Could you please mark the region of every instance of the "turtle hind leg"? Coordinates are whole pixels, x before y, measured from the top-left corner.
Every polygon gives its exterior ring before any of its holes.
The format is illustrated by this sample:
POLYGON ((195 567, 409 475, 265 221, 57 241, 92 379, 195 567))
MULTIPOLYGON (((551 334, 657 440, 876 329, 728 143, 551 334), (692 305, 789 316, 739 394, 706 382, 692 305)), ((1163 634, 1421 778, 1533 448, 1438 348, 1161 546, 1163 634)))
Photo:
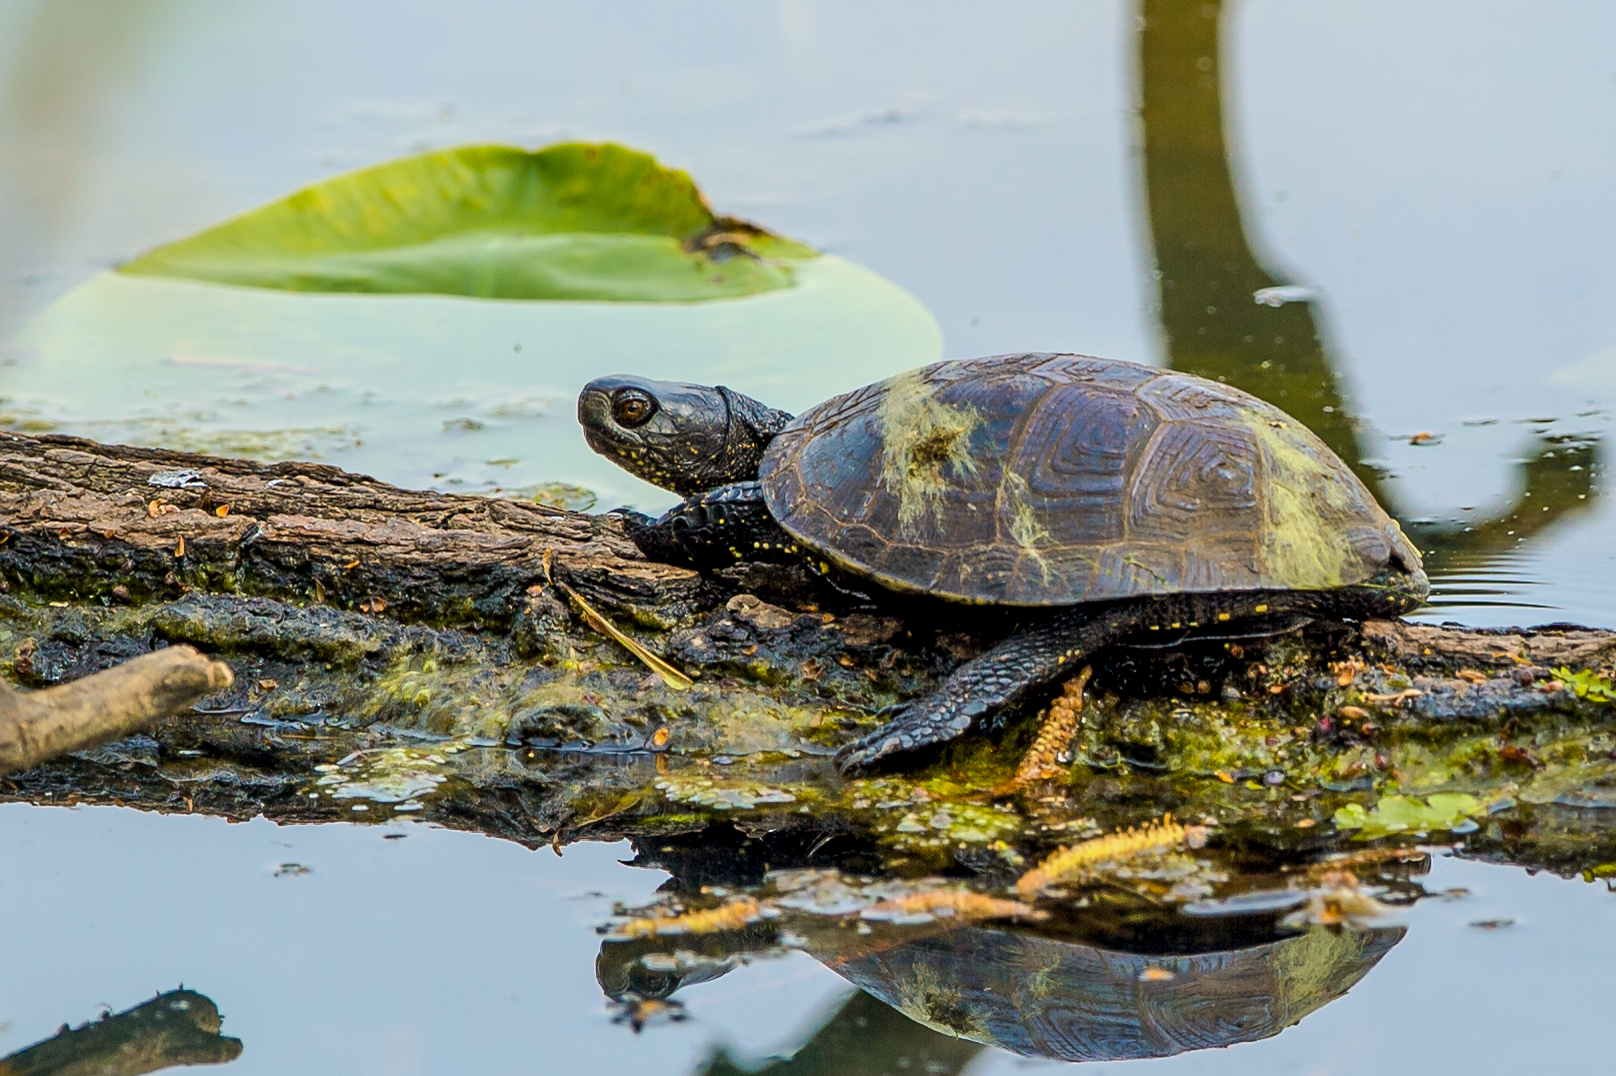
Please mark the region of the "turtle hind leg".
POLYGON ((1011 708, 1045 685, 1079 669, 1097 651, 1139 630, 1177 631, 1265 614, 1319 613, 1329 615, 1341 602, 1342 592, 1253 592, 1186 594, 1134 598, 1103 605, 1077 606, 1054 614, 1005 638, 985 653, 959 666, 931 693, 905 705, 893 720, 839 750, 834 761, 843 774, 895 755, 945 743, 1011 708))
POLYGON ((1065 610, 1006 638, 981 655, 961 665, 930 694, 903 706, 890 722, 838 750, 834 763, 845 774, 892 756, 943 743, 956 738, 1000 712, 1021 702, 1028 694, 1068 672, 1077 673, 1088 656, 1139 626, 1148 616, 1148 608, 1137 600, 1096 608, 1065 610))

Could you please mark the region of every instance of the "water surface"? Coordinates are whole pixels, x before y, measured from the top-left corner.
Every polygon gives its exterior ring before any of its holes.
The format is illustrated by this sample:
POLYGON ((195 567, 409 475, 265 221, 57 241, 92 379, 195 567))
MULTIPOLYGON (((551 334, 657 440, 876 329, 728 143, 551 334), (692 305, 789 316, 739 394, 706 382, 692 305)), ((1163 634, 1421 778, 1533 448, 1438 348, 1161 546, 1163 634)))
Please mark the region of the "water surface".
MULTIPOLYGON (((0 342, 0 394, 10 415, 40 417, 11 385, 47 383, 65 401, 125 395, 135 415, 146 383, 58 384, 25 334, 116 263, 325 176, 406 153, 470 141, 622 140, 692 172, 719 208, 753 217, 882 276, 936 320, 942 356, 1067 349, 1224 377, 1293 410, 1357 467, 1428 552, 1436 589, 1429 617, 1480 625, 1616 620, 1616 520, 1602 480, 1616 390, 1616 61, 1616 8, 1586 3, 1066 3, 884 5, 820 2, 587 5, 269 0, 223 6, 188 0, 0 0, 0 342)), ((611 901, 644 902, 663 875, 617 864, 626 849, 582 844, 561 856, 423 826, 287 828, 115 810, 0 809, 7 933, 0 1052, 184 983, 214 1000, 245 1047, 236 1072, 715 1071, 712 1050, 764 1069, 801 1048, 853 1001, 847 982, 804 953, 756 962, 682 992, 691 1019, 634 1031, 613 1022, 593 967, 611 901)), ((1187 1071, 1509 1071, 1598 1065, 1614 1044, 1599 1002, 1616 906, 1603 886, 1438 857, 1424 888, 1468 887, 1469 898, 1418 902, 1404 938, 1348 994, 1266 1041, 1144 1064, 1187 1071)), ((477 386, 345 419, 354 435, 306 438, 290 448, 390 478, 490 488, 529 428, 570 436, 570 409, 500 333, 463 332, 428 297, 409 311, 475 352, 477 386), (525 409, 506 426, 454 427, 462 410, 511 396, 525 409), (418 440, 421 457, 359 454, 366 441, 418 440)), ((727 383, 794 407, 865 381, 883 356, 774 370, 725 354, 727 383)), ((384 390, 338 371, 289 386, 259 379, 241 392, 284 425, 331 393, 384 390)), ((911 1028, 904 1047, 949 1071, 1019 1072, 1027 1062, 911 1028)), ((453 376, 453 354, 390 343, 421 381, 453 376)), ((529 477, 591 482, 528 454, 529 477)), ((57 428, 113 439, 107 427, 52 413, 57 428)), ((634 349, 617 344, 576 361, 621 363, 634 349)))

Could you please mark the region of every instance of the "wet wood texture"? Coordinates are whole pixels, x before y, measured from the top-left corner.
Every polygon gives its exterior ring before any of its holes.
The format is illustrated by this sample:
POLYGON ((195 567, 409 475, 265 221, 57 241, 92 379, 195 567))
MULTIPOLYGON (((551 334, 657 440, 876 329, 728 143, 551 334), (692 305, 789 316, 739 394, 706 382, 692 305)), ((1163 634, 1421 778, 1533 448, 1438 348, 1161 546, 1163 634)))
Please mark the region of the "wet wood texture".
POLYGON ((269 464, 136 447, 103 445, 76 437, 0 435, 0 577, 38 593, 67 600, 174 598, 187 589, 307 598, 413 621, 503 624, 515 613, 521 592, 542 579, 542 558, 553 550, 557 571, 586 597, 609 608, 629 608, 643 618, 671 622, 683 615, 702 587, 695 572, 645 561, 612 520, 502 499, 405 490, 330 466, 301 462, 269 464))

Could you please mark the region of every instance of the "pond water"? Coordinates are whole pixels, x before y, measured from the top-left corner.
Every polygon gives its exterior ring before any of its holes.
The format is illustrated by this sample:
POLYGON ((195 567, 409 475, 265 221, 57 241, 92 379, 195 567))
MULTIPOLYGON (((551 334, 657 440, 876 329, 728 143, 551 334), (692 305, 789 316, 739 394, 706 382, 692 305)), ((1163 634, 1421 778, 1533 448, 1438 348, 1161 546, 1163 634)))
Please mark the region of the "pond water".
MULTIPOLYGON (((570 385, 630 365, 665 376, 714 377, 791 409, 932 358, 1066 349, 1222 377, 1292 410, 1355 466, 1427 553, 1435 590, 1426 618, 1481 625, 1616 621, 1616 511, 1603 481, 1616 389, 1616 71, 1616 9, 1602 3, 1348 2, 877 4, 820 2, 570 5, 282 0, 220 5, 190 0, 0 0, 0 403, 7 425, 321 459, 401 483, 480 491, 566 482, 605 502, 654 507, 656 494, 595 468, 571 425, 570 385), (324 177, 401 155, 469 142, 544 143, 617 140, 690 172, 715 205, 834 254, 794 295, 672 311, 419 297, 296 296, 178 285, 141 291, 109 268, 324 177)), ((0 942, 0 1055, 182 983, 214 1000, 245 1049, 231 1070, 324 1072, 561 1071, 1017 1071, 1034 1064, 897 1018, 803 949, 765 956, 680 992, 687 1020, 615 1024, 594 967, 613 903, 644 904, 667 874, 623 864, 627 846, 575 845, 554 853, 421 825, 287 827, 96 808, 0 808, 0 898, 14 926, 0 942)), ((1604 886, 1438 855, 1418 885, 1432 895, 1407 911, 1407 933, 1354 988, 1272 1039, 1141 1064, 1187 1071, 1512 1071, 1600 1064, 1616 1045, 1595 971, 1609 965, 1616 903, 1604 886)))

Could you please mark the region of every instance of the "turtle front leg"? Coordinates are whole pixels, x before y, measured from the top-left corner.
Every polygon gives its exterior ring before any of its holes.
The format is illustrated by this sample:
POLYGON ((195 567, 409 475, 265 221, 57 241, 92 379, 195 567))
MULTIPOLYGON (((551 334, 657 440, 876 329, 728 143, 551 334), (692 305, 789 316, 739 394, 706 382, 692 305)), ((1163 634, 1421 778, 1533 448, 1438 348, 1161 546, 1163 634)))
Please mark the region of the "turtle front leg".
POLYGON ((726 485, 688 498, 656 520, 638 512, 620 512, 626 534, 649 559, 707 570, 723 569, 741 561, 797 561, 802 557, 797 541, 780 527, 765 505, 760 483, 754 481, 726 485))

